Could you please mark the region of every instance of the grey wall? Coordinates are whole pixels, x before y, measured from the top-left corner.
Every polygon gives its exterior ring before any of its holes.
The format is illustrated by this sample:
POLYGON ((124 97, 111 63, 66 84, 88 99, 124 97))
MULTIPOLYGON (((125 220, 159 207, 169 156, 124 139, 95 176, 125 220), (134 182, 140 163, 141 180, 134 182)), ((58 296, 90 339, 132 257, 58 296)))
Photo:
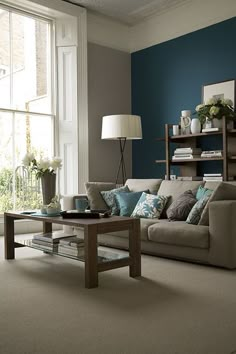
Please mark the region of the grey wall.
MULTIPOLYGON (((88 42, 88 103, 89 133, 89 181, 110 181, 114 183, 118 166, 120 154, 118 141, 101 140, 102 117, 105 115, 120 114, 131 114, 131 55, 127 53, 88 42)), ((131 142, 127 142, 125 154, 126 163, 127 177, 132 177, 132 149, 131 142)))

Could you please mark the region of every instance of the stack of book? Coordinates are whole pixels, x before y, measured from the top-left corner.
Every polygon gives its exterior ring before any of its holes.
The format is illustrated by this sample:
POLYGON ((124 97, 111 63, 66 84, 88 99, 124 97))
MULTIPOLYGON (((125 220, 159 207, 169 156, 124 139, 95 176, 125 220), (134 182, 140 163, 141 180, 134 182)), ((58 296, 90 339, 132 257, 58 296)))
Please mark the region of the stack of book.
POLYGON ((205 173, 203 179, 205 181, 223 181, 223 177, 221 173, 208 173, 210 174, 205 173))
POLYGON ((199 148, 185 147, 187 148, 176 148, 174 152, 174 157, 173 155, 172 160, 185 160, 196 158, 200 158, 200 157, 202 150, 199 148))
POLYGON ((204 133, 209 132, 215 132, 219 131, 219 128, 215 128, 214 127, 210 128, 206 128, 202 129, 203 134, 204 133))
POLYGON ((45 250, 46 251, 57 251, 58 248, 59 240, 66 238, 73 236, 70 234, 65 233, 61 231, 60 232, 56 232, 42 233, 34 235, 32 240, 32 244, 33 246, 37 246, 41 249, 45 250))
POLYGON ((84 256, 84 240, 79 238, 76 236, 71 236, 73 237, 63 238, 65 239, 60 239, 58 247, 58 252, 63 254, 77 257, 84 256))
POLYGON ((204 158, 210 158, 221 157, 223 156, 222 151, 223 150, 215 150, 211 151, 204 151, 201 153, 201 157, 204 158))

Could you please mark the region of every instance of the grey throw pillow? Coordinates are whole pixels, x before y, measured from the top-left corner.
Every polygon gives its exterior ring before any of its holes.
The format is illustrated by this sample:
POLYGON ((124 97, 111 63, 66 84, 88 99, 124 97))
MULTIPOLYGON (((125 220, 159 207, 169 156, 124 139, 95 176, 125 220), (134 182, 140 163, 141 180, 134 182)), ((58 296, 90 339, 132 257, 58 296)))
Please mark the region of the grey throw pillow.
POLYGON ((192 208, 197 201, 192 191, 188 190, 179 196, 170 206, 167 210, 167 216, 169 220, 173 220, 184 221, 186 220, 192 208))
POLYGON ((124 186, 119 188, 118 188, 107 191, 102 191, 100 192, 104 200, 107 205, 107 207, 111 210, 111 214, 114 215, 119 215, 120 212, 118 204, 116 200, 116 193, 129 192, 129 190, 128 186, 124 186))
POLYGON ((103 198, 102 199, 101 191, 105 191, 113 189, 116 187, 115 183, 95 182, 86 182, 85 185, 86 190, 89 201, 91 211, 92 210, 107 210, 109 209, 103 198))

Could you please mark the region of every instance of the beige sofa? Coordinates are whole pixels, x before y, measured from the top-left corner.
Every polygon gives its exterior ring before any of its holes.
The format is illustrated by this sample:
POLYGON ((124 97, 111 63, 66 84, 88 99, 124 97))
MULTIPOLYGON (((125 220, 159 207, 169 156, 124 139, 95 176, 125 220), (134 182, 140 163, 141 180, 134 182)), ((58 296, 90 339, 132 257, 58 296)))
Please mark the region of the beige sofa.
MULTIPOLYGON (((141 248, 142 252, 147 254, 195 262, 223 267, 231 269, 236 268, 236 198, 233 200, 225 200, 213 201, 209 203, 209 226, 188 224, 184 221, 173 221, 169 222, 167 218, 155 219, 141 219, 141 248)), ((168 202, 169 206, 179 196, 187 190, 196 190, 201 184, 205 187, 213 190, 217 188, 220 182, 212 182, 192 181, 169 181, 157 179, 128 179, 126 183, 131 191, 141 191, 149 188, 151 193, 171 196, 168 202)), ((118 248, 127 249, 128 245, 127 232, 115 232, 117 233, 99 235, 99 243, 106 246, 118 248)), ((71 198, 71 208, 73 208, 73 198, 71 198)), ((236 186, 236 182, 225 182, 232 184, 236 186)), ((81 231, 77 229, 77 233, 82 236, 81 231)))

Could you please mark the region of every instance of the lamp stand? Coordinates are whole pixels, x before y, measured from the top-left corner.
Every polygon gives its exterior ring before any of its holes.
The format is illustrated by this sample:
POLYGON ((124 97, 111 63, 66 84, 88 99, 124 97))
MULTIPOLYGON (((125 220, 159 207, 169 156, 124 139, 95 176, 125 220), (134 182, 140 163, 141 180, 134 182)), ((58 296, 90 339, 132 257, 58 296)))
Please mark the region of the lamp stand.
POLYGON ((124 186, 126 179, 126 170, 125 166, 124 153, 126 142, 127 139, 125 138, 119 138, 120 154, 120 160, 116 177, 116 184, 117 184, 120 172, 121 170, 122 172, 122 182, 124 186))

